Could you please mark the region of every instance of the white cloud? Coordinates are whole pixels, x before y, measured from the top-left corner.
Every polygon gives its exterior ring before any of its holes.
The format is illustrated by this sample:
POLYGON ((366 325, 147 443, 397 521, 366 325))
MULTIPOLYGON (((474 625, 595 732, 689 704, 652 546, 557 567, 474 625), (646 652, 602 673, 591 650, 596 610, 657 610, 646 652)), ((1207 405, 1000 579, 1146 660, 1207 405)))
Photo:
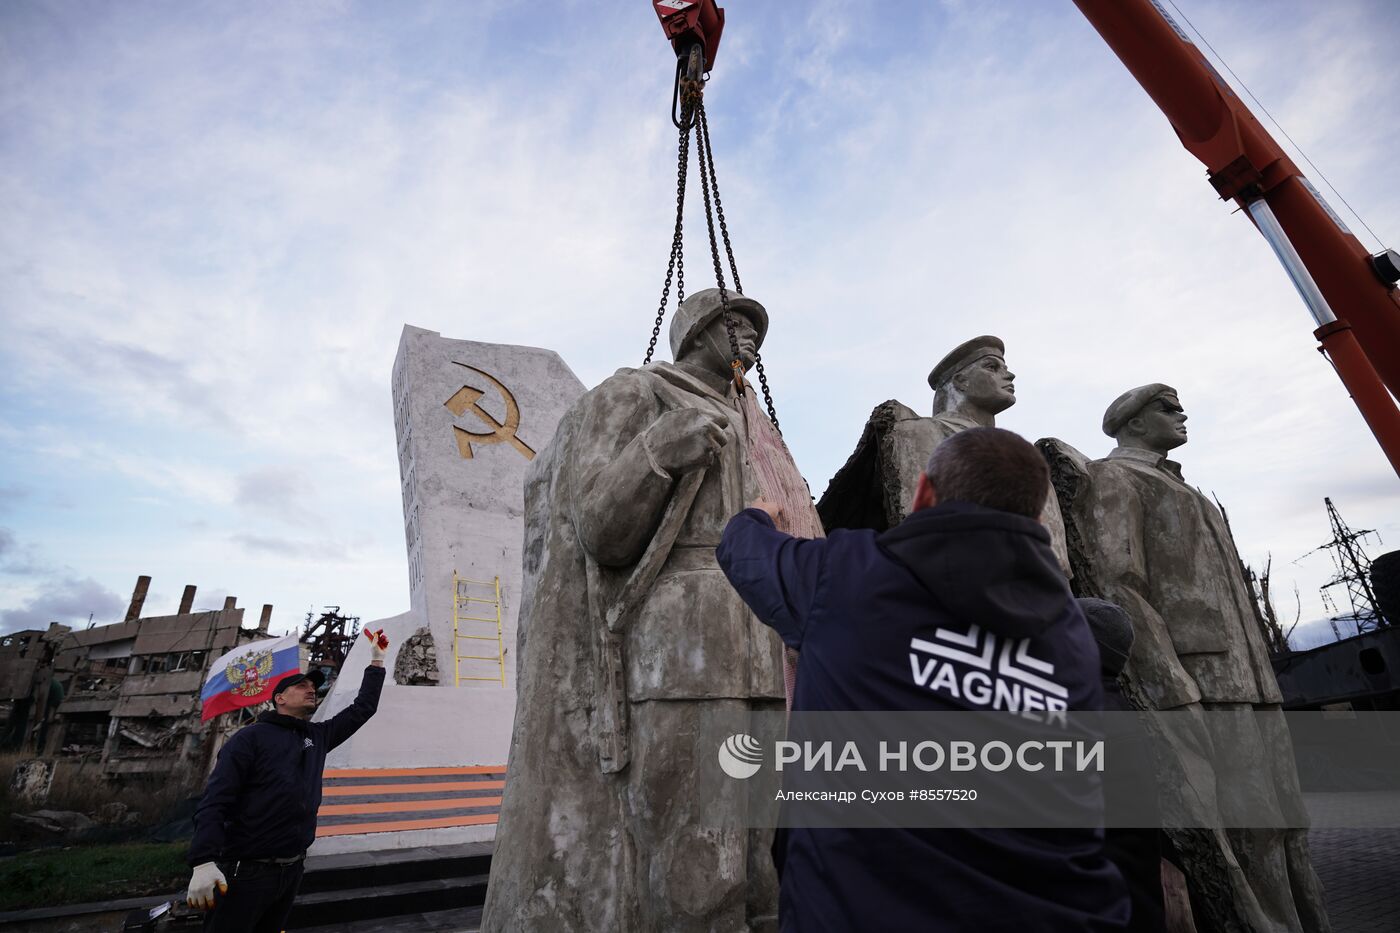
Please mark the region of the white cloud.
POLYGON ((45 629, 52 621, 76 626, 85 625, 90 617, 98 624, 113 621, 119 621, 127 605, 120 596, 92 578, 65 577, 46 581, 33 596, 16 607, 0 610, 0 630, 11 631, 28 628, 45 629))
POLYGON ((265 466, 244 472, 237 477, 236 503, 241 507, 275 517, 284 522, 303 525, 314 524, 319 516, 309 505, 316 492, 312 479, 297 469, 277 466, 265 466))
MULTIPOLYGON (((664 269, 675 175, 667 56, 650 13, 574 4, 547 22, 505 4, 397 7, 388 21, 363 8, 322 5, 187 6, 176 16, 113 8, 76 22, 64 7, 9 8, 0 37, 0 104, 8 130, 0 167, 5 386, 25 402, 0 430, 0 443, 28 468, 14 483, 43 493, 0 500, 23 539, 72 545, 124 587, 133 567, 107 555, 130 549, 137 528, 142 566, 290 606, 337 600, 368 617, 398 612, 406 602, 388 373, 404 322, 463 338, 553 347, 588 384, 641 359, 664 269), (83 510, 111 509, 112 479, 180 505, 178 519, 109 517, 83 541, 60 529, 44 496, 73 495, 83 510), (594 24, 582 55, 577 24, 594 24)), ((1194 435, 1181 453, 1189 478, 1226 502, 1247 560, 1274 551, 1277 567, 1327 536, 1320 498, 1333 494, 1356 525, 1394 527, 1393 477, 1335 378, 1313 349, 1306 315, 1258 235, 1218 200, 1155 108, 1073 8, 946 3, 891 20, 884 6, 823 3, 794 19, 786 9, 734 9, 708 96, 718 169, 745 285, 774 316, 765 357, 788 440, 818 495, 853 446, 869 408, 891 396, 926 410, 925 373, 945 349, 978 332, 1003 335, 1022 395, 1003 423, 1030 436, 1057 435, 1096 457, 1109 448, 1096 427, 1104 406, 1125 387, 1162 379, 1180 388, 1194 435)), ((1394 13, 1372 4, 1291 5, 1288 17, 1239 2, 1188 12, 1381 232, 1398 230, 1400 193, 1377 185, 1400 142, 1394 122, 1371 120, 1372 88, 1397 85, 1394 13)), ((687 220, 689 289, 705 285, 709 264, 696 186, 687 220)), ((1310 607, 1322 573, 1290 566, 1310 607)))
POLYGON ((337 543, 326 541, 305 541, 265 535, 240 534, 231 536, 230 540, 250 552, 269 555, 306 562, 343 562, 347 557, 347 549, 337 543))

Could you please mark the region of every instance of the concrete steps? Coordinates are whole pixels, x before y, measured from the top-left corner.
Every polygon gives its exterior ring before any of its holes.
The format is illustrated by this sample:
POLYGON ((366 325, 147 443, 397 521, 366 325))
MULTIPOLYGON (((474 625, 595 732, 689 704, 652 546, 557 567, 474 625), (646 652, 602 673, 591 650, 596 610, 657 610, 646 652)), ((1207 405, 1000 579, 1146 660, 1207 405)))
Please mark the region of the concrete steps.
POLYGON ((493 766, 369 769, 327 769, 324 774, 323 799, 318 815, 317 838, 346 835, 392 832, 492 824, 498 821, 506 766, 493 766))
POLYGON ((379 922, 401 917, 478 908, 484 904, 492 847, 488 842, 455 846, 440 846, 316 857, 310 858, 289 923, 290 930, 321 927, 344 928, 350 923, 379 922))

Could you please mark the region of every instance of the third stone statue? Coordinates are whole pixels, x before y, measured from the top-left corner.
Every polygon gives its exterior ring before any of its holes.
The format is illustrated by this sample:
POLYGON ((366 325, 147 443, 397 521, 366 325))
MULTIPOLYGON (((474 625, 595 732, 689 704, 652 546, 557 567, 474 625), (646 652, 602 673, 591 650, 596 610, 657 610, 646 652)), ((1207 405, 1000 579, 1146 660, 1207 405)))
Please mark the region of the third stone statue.
MULTIPOLYGON (((1102 460, 1060 466, 1081 475, 1078 494, 1063 504, 1085 552, 1075 583, 1120 605, 1132 618, 1136 637, 1123 677, 1150 707, 1196 718, 1204 728, 1180 735, 1165 766, 1170 773, 1198 775, 1187 795, 1176 777, 1162 779, 1164 802, 1221 814, 1227 826, 1251 825, 1231 818, 1235 813, 1268 811, 1273 825, 1304 826, 1306 822, 1278 685, 1230 531, 1218 507, 1186 482, 1179 465, 1166 454, 1187 442, 1186 416, 1175 388, 1157 382, 1124 392, 1106 410, 1101 427, 1118 445, 1102 460)), ((1200 930, 1224 929, 1241 922, 1251 929, 1320 933, 1329 929, 1321 888, 1309 860, 1306 829, 1231 828, 1227 830, 1170 832, 1185 862, 1200 930)))

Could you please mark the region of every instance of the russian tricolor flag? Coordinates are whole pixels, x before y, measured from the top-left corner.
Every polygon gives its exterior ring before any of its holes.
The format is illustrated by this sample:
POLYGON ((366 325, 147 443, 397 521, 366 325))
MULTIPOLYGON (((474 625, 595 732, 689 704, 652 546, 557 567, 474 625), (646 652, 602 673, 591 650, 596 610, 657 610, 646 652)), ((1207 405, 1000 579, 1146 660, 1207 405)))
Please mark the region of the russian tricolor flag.
POLYGON ((213 662, 202 690, 202 721, 232 710, 255 705, 270 700, 277 681, 286 675, 300 671, 300 653, 297 634, 292 634, 279 638, 261 640, 238 646, 213 662))

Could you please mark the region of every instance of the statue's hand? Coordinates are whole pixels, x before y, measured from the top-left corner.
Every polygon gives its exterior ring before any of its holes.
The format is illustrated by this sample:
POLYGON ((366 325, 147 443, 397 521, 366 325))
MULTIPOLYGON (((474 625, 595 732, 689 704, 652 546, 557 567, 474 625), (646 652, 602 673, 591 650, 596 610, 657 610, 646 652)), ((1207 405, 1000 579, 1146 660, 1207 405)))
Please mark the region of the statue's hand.
POLYGON ((700 467, 708 466, 728 440, 724 431, 729 422, 723 414, 715 414, 695 409, 681 409, 666 412, 646 429, 644 441, 656 463, 660 468, 674 475, 700 467))

